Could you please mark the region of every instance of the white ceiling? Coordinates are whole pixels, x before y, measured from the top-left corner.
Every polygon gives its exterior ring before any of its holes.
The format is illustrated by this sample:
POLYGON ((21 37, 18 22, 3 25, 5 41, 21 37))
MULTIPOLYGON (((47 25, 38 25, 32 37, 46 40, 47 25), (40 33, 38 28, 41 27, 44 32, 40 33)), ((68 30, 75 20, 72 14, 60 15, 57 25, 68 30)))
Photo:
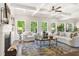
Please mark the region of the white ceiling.
POLYGON ((56 19, 63 20, 71 18, 69 19, 73 18, 77 19, 76 18, 78 19, 79 18, 78 14, 79 16, 79 4, 77 3, 10 3, 11 8, 14 14, 21 15, 19 14, 24 15, 36 16, 41 17, 50 17, 50 18, 54 17, 56 19), (49 9, 50 11, 52 6, 58 7, 59 6, 63 7, 59 10, 61 10, 65 13, 61 13, 49 12, 49 9))

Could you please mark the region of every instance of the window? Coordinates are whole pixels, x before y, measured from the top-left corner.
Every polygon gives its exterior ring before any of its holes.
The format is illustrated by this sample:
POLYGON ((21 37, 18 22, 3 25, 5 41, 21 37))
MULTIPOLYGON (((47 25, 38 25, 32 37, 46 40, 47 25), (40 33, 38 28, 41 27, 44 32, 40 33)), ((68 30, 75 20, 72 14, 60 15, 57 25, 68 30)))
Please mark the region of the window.
POLYGON ((23 21, 17 21, 17 29, 22 32, 25 30, 25 22, 23 21))
POLYGON ((73 30, 72 24, 66 24, 66 31, 68 32, 72 32, 73 30))
POLYGON ((52 22, 51 27, 52 32, 55 32, 56 30, 56 25, 57 24, 53 23, 52 22))
POLYGON ((42 29, 43 31, 47 31, 47 22, 42 22, 42 29))
POLYGON ((64 32, 64 25, 65 24, 61 23, 57 25, 57 30, 63 32, 64 32))
POLYGON ((74 27, 74 31, 77 31, 77 28, 75 24, 74 27))
POLYGON ((31 22, 31 32, 35 32, 36 34, 37 30, 37 22, 31 22))

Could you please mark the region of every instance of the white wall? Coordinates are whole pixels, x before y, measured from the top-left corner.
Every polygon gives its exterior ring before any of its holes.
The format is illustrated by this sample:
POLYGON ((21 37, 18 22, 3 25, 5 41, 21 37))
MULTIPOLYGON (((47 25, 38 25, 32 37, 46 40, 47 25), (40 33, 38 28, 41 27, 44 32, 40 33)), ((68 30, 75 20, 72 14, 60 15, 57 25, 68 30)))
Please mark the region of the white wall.
MULTIPOLYGON (((0 57, 2 55, 4 55, 4 40, 3 37, 4 39, 3 34, 3 26, 0 22, 0 57)), ((1 22, 1 7, 3 7, 3 3, 0 3, 0 20, 1 22)))
POLYGON ((79 28, 79 22, 76 23, 77 28, 79 28))
POLYGON ((3 25, 0 25, 0 55, 4 55, 4 41, 3 30, 3 25))

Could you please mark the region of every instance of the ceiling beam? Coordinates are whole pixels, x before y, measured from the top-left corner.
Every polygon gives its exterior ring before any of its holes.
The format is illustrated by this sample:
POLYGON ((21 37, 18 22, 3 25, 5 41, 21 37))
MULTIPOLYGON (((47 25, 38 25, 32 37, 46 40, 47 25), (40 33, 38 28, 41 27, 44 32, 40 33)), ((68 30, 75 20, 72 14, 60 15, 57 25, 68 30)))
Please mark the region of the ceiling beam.
POLYGON ((45 4, 41 4, 37 9, 36 7, 36 11, 31 15, 33 16, 40 11, 41 8, 44 7, 45 4))

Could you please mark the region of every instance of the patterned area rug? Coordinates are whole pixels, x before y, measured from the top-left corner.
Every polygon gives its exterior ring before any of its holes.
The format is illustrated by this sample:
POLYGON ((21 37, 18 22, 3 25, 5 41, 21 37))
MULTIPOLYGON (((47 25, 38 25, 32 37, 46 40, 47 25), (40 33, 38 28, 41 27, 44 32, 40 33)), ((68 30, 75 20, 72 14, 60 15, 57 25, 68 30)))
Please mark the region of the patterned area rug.
POLYGON ((59 48, 46 48, 34 49, 35 48, 26 49, 24 50, 23 48, 22 54, 26 56, 60 56, 66 54, 73 51, 69 50, 66 50, 62 48, 58 47, 59 48))
POLYGON ((61 56, 69 53, 72 52, 76 51, 77 49, 69 47, 69 46, 62 44, 58 44, 58 46, 56 47, 52 46, 51 48, 45 46, 41 47, 41 48, 34 43, 30 43, 28 44, 24 44, 22 50, 22 55, 25 56, 61 56))
POLYGON ((69 51, 67 51, 62 48, 42 48, 44 49, 40 49, 40 55, 45 56, 53 56, 62 55, 68 52, 69 51))

